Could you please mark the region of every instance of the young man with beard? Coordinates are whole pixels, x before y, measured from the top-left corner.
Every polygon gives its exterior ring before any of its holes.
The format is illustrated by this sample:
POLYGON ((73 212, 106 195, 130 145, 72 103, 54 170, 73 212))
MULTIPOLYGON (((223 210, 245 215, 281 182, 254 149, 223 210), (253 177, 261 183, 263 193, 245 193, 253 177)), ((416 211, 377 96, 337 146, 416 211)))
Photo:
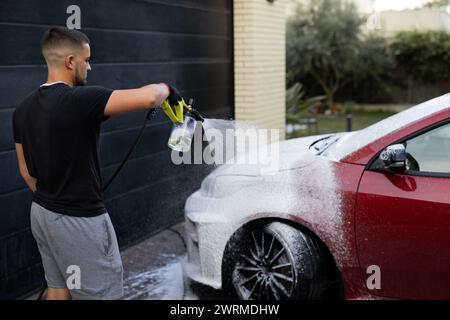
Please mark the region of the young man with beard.
POLYGON ((41 43, 42 52, 48 67, 48 81, 29 95, 16 109, 13 116, 13 129, 17 156, 21 175, 33 193, 31 209, 31 228, 42 258, 48 288, 47 299, 119 299, 123 292, 123 268, 115 232, 102 199, 101 178, 98 154, 98 143, 101 123, 111 116, 159 107, 166 98, 172 103, 180 99, 177 89, 165 84, 150 84, 139 88, 127 90, 113 90, 97 86, 87 86, 87 75, 91 68, 89 61, 90 55, 89 39, 82 32, 56 26, 46 31, 41 43), (79 286, 74 288, 67 284, 70 272, 79 270, 79 286))

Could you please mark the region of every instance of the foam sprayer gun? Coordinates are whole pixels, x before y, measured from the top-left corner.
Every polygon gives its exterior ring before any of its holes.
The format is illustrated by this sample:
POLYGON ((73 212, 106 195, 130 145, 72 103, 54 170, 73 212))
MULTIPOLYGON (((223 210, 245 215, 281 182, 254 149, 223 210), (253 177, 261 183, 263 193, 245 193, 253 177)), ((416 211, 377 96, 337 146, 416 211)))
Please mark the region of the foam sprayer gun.
MULTIPOLYGON (((183 98, 172 110, 172 108, 167 100, 161 106, 164 112, 173 123, 171 135, 168 142, 168 146, 172 149, 176 151, 186 152, 189 151, 191 143, 195 130, 197 120, 202 122, 205 120, 201 114, 197 110, 193 108, 194 99, 190 99, 188 104, 186 104, 183 98)), ((146 116, 140 132, 128 151, 124 159, 108 181, 103 184, 102 191, 104 192, 108 189, 130 157, 142 137, 148 121, 150 121, 155 117, 157 110, 156 108, 149 110, 146 116)))
POLYGON ((173 122, 173 126, 171 134, 169 138, 168 145, 172 150, 180 152, 189 152, 195 130, 197 121, 203 122, 204 118, 193 106, 194 100, 190 99, 188 105, 183 98, 175 106, 171 106, 167 100, 164 101, 162 105, 162 109, 169 119, 173 122))

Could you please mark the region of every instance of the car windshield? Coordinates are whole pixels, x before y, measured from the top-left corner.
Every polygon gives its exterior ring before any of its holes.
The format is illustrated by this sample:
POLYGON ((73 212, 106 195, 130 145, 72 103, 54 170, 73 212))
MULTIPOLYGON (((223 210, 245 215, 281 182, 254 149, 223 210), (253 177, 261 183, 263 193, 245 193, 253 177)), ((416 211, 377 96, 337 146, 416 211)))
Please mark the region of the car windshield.
POLYGON ((410 108, 364 129, 359 131, 353 132, 344 136, 331 146, 325 149, 327 155, 339 160, 344 158, 364 147, 388 134, 436 113, 444 110, 450 107, 450 93, 410 108))

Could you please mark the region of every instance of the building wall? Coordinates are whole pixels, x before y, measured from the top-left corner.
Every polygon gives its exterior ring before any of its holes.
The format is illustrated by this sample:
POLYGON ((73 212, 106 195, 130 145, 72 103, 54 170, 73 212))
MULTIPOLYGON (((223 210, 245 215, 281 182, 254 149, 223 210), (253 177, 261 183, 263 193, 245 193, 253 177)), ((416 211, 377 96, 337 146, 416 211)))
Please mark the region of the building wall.
MULTIPOLYGON (((18 0, 0 0, 0 6, 0 263, 0 299, 15 298, 42 284, 43 278, 39 255, 30 231, 29 212, 32 196, 19 174, 12 135, 11 121, 13 111, 19 102, 46 80, 47 69, 40 52, 39 43, 44 31, 54 25, 65 26, 68 15, 65 11, 69 5, 78 5, 81 10, 81 29, 91 40, 92 68, 88 83, 113 88, 129 88, 162 81, 176 85, 185 97, 196 97, 196 106, 209 117, 230 118, 233 114, 233 57, 232 0, 145 0, 46 0, 40 1, 18 0)), ((171 225, 183 218, 183 209, 186 197, 196 189, 209 169, 198 165, 173 165, 167 143, 172 124, 160 111, 158 115, 148 126, 143 138, 128 163, 104 197, 119 240, 122 247, 171 225)), ((100 147, 100 159, 104 180, 108 179, 122 160, 141 128, 145 113, 134 113, 111 118, 102 125, 100 147)))
POLYGON ((415 10, 393 11, 388 11, 379 13, 379 29, 377 30, 381 34, 388 37, 392 36, 401 31, 441 31, 450 32, 450 16, 446 11, 431 9, 417 9, 415 10))
POLYGON ((235 83, 235 119, 239 121, 248 122, 261 128, 280 129, 281 133, 280 139, 284 139, 285 125, 285 34, 286 0, 277 0, 272 3, 266 0, 234 0, 234 51, 235 71, 234 75, 235 83))

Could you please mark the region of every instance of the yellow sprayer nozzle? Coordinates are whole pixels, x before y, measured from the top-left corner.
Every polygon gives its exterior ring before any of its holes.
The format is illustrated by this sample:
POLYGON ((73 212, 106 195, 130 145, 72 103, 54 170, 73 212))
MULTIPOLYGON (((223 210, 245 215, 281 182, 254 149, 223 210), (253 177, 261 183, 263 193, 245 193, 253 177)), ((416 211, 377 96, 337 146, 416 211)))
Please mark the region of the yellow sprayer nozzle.
POLYGON ((162 109, 169 119, 175 124, 183 124, 183 109, 184 101, 179 101, 177 105, 175 107, 174 105, 175 111, 175 113, 167 100, 165 100, 162 105, 162 109))

